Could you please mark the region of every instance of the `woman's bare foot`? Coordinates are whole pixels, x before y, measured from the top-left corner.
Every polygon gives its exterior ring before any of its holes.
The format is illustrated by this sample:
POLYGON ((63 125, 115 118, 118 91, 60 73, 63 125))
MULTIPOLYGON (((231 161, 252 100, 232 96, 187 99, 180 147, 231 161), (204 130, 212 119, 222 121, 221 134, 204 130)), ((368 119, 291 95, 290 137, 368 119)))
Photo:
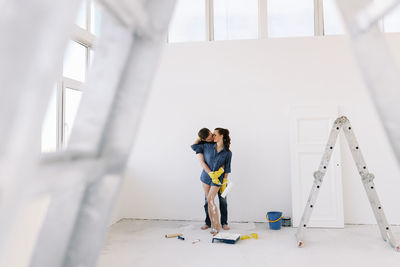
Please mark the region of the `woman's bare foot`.
POLYGON ((214 237, 217 233, 218 234, 219 231, 213 228, 212 229, 210 232, 214 237))
POLYGON ((217 233, 221 230, 221 226, 219 223, 216 228, 212 228, 210 232, 213 236, 214 235, 219 234, 217 233))
POLYGON ((222 225, 222 228, 225 230, 230 230, 230 227, 229 226, 225 224, 226 225, 222 225))
POLYGON ((205 230, 211 227, 207 225, 203 225, 201 228, 201 230, 205 230))

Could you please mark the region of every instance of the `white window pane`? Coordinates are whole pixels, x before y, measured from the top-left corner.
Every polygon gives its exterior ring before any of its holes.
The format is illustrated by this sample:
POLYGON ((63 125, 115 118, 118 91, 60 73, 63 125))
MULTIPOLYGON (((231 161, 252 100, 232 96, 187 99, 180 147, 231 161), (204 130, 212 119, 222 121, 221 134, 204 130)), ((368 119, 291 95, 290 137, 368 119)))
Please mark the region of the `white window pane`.
POLYGON ((42 126, 41 143, 41 148, 42 152, 55 152, 57 148, 57 91, 54 87, 53 93, 50 99, 42 126))
POLYGON ((171 21, 169 29, 168 42, 177 42, 200 41, 205 41, 206 37, 206 25, 205 4, 205 0, 178 0, 176 4, 174 14, 171 21))
POLYGON ((75 23, 80 27, 84 29, 87 29, 87 4, 86 0, 83 0, 81 4, 81 5, 77 19, 75 23))
POLYGON ((214 0, 214 40, 247 39, 258 39, 258 0, 214 0))
POLYGON ((91 4, 91 28, 90 30, 92 34, 98 35, 100 34, 102 18, 102 11, 101 9, 95 1, 92 1, 91 4))
POLYGON ((400 5, 399 5, 387 15, 384 18, 384 31, 387 32, 400 32, 400 5))
POLYGON ((87 51, 86 47, 74 41, 70 41, 64 58, 63 76, 83 82, 85 81, 86 73, 87 51))
POLYGON ((269 37, 285 37, 308 36, 314 36, 314 13, 313 0, 267 0, 268 24, 268 33, 269 37))
POLYGON ((89 68, 91 67, 93 63, 94 57, 95 54, 93 49, 89 49, 89 68))
POLYGON ((82 94, 82 92, 80 91, 69 88, 67 88, 66 87, 64 97, 65 95, 64 104, 65 102, 64 111, 64 146, 66 146, 69 140, 70 135, 73 125, 79 106, 82 94))
POLYGON ((340 34, 344 34, 344 27, 341 15, 336 4, 336 0, 323 0, 323 4, 324 28, 324 34, 327 35, 340 34))

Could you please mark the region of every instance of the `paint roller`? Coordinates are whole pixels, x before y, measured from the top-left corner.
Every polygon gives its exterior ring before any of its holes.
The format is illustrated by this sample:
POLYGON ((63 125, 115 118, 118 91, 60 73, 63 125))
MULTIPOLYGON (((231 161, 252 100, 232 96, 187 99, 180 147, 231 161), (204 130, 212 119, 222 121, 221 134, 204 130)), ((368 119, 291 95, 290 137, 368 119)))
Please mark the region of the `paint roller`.
POLYGON ((221 197, 225 198, 228 193, 229 193, 233 186, 233 182, 231 181, 229 181, 227 186, 225 190, 222 192, 221 197))
POLYGON ((173 234, 167 234, 166 233, 165 238, 172 238, 182 236, 184 235, 181 233, 175 233, 173 234))

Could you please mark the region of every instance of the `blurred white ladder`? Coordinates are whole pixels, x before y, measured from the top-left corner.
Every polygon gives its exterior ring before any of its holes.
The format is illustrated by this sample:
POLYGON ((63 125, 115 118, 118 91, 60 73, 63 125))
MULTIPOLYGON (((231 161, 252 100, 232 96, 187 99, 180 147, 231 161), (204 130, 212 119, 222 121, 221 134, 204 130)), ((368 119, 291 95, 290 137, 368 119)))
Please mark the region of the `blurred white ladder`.
POLYGON ((98 0, 105 10, 100 38, 96 47, 96 56, 91 69, 68 145, 65 151, 43 157, 40 152, 40 130, 54 83, 62 66, 62 59, 80 3, 79 0, 39 0, 35 1, 0 1, 0 35, 4 37, 0 43, 0 159, 0 266, 20 267, 24 266, 39 267, 95 267, 127 162, 132 149, 162 47, 165 42, 169 22, 176 0, 98 0), (44 217, 37 222, 37 231, 30 240, 27 236, 18 236, 21 232, 21 223, 33 209, 31 204, 45 198, 45 213, 36 215, 44 217), (14 244, 26 237, 23 247, 14 244))

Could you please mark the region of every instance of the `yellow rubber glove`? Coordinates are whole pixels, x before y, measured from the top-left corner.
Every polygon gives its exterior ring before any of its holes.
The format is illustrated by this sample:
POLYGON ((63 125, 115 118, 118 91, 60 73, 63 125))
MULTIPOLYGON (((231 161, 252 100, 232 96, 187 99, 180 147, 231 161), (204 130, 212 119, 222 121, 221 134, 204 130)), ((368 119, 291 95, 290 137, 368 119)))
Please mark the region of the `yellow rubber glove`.
POLYGON ((224 170, 222 167, 218 170, 213 172, 209 172, 208 174, 211 178, 213 183, 219 185, 220 185, 219 177, 221 176, 224 171, 224 170))
POLYGON ((224 177, 223 182, 221 186, 219 191, 220 193, 221 194, 222 194, 224 190, 225 190, 227 186, 228 180, 229 179, 225 178, 224 177))

